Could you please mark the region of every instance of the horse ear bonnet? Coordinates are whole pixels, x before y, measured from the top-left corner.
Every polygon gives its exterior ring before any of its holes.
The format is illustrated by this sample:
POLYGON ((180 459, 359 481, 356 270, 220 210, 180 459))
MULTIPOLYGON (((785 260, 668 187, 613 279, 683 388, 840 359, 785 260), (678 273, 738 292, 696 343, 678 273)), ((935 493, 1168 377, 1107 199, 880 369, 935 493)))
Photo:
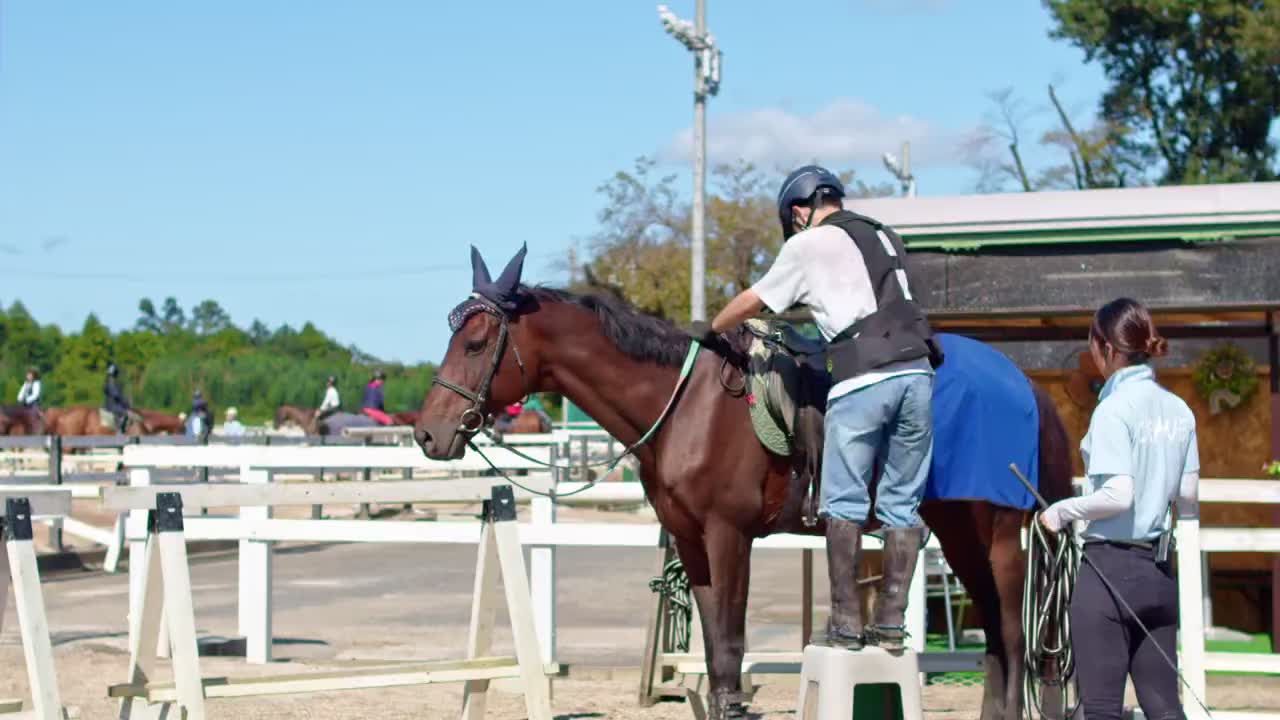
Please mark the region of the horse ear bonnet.
POLYGON ((524 260, 527 253, 527 245, 523 245, 510 261, 496 281, 492 280, 490 272, 483 258, 475 247, 471 246, 471 259, 473 272, 472 297, 457 306, 449 315, 449 324, 451 331, 456 333, 474 313, 483 310, 486 302, 506 312, 514 312, 518 306, 520 284, 524 260))
POLYGON ((473 284, 473 293, 485 298, 504 311, 511 312, 517 308, 519 291, 524 259, 527 253, 527 245, 523 245, 507 265, 495 282, 492 280, 487 266, 476 248, 472 246, 473 284))

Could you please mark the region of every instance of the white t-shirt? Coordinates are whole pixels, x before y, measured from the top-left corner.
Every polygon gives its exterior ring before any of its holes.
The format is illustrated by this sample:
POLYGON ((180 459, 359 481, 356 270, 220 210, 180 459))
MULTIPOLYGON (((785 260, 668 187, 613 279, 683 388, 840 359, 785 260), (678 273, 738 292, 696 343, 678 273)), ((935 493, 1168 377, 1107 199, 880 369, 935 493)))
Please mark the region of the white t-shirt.
POLYGON ((335 387, 327 387, 319 410, 322 412, 332 409, 336 409, 340 407, 338 391, 335 387))
MULTIPOLYGON (((864 260, 857 246, 843 229, 831 225, 821 225, 798 233, 785 243, 770 269, 753 288, 764 304, 777 314, 797 304, 807 305, 822 336, 828 341, 877 309, 876 295, 864 260)), ((893 377, 908 374, 932 374, 932 367, 926 358, 890 364, 837 383, 829 390, 829 400, 893 377)))

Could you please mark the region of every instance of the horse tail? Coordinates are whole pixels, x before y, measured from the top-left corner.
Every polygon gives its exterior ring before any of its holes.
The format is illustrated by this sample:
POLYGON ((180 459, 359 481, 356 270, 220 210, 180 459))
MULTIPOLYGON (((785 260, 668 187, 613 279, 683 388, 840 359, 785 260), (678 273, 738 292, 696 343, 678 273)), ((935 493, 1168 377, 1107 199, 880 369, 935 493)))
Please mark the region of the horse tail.
POLYGON ((1072 484, 1073 474, 1072 446, 1065 426, 1050 395, 1040 386, 1033 381, 1032 386, 1037 406, 1039 419, 1039 490, 1049 504, 1074 495, 1072 484))

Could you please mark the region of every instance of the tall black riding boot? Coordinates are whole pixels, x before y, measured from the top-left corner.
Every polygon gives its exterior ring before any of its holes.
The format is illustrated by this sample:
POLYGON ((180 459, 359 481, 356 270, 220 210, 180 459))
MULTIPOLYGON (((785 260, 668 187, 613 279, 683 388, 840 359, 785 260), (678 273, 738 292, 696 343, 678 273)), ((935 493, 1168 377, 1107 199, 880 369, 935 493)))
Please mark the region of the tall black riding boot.
POLYGON ((876 603, 874 622, 868 633, 867 641, 891 652, 902 651, 906 636, 904 619, 907 605, 907 594, 914 572, 923 539, 923 529, 918 527, 908 528, 885 528, 883 537, 884 551, 884 567, 882 583, 876 603))
POLYGON ((860 592, 857 581, 862 529, 861 524, 829 516, 827 520, 827 557, 830 585, 831 611, 827 629, 827 643, 832 646, 858 650, 864 646, 864 625, 860 592))

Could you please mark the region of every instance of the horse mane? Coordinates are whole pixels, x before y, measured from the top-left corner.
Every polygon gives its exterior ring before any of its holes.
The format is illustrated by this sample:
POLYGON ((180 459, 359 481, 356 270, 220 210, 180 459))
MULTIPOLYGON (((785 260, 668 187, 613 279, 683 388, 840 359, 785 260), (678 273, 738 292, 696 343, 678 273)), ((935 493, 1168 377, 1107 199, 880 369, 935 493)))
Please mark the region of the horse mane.
POLYGON ((542 286, 522 288, 524 295, 537 301, 572 305, 590 311, 599 321, 603 335, 622 353, 633 360, 678 368, 682 365, 691 344, 690 337, 671 323, 656 316, 642 312, 618 296, 607 294, 576 294, 563 289, 542 286))

